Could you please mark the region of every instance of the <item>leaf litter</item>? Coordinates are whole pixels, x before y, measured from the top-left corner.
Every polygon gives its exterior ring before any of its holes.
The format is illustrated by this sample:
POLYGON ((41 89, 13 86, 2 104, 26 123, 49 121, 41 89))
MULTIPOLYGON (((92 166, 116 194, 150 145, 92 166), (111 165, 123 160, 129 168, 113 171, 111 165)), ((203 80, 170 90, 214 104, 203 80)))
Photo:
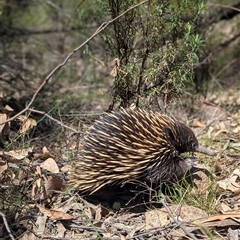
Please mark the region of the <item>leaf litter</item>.
MULTIPOLYGON (((131 207, 124 207, 120 201, 118 210, 112 208, 116 202, 106 206, 100 202, 91 203, 76 193, 68 192, 66 176, 71 169, 71 165, 65 156, 60 157, 65 161, 61 163, 57 155, 44 146, 40 152, 31 147, 0 152, 0 171, 1 187, 5 192, 13 184, 19 188, 25 188, 26 199, 24 204, 12 215, 15 220, 13 230, 19 234, 18 239, 52 239, 54 235, 58 238, 73 239, 162 239, 170 238, 175 239, 181 239, 192 233, 205 238, 212 236, 209 232, 225 231, 223 237, 234 233, 240 223, 240 110, 238 109, 228 112, 218 107, 221 101, 226 101, 227 96, 222 96, 222 99, 213 97, 207 101, 201 102, 196 106, 198 114, 194 117, 190 125, 195 132, 199 134, 200 142, 209 143, 210 147, 218 153, 209 164, 201 162, 194 165, 199 169, 195 173, 195 194, 205 193, 210 194, 209 186, 211 177, 219 189, 219 193, 215 202, 216 212, 211 214, 199 207, 188 205, 184 203, 176 204, 166 201, 166 207, 155 208, 145 203, 145 211, 136 212, 131 211, 131 207), (25 221, 26 216, 29 216, 29 221, 25 221), (173 217, 169 216, 169 211, 173 217)), ((37 124, 35 120, 21 116, 22 126, 17 134, 24 134, 33 129, 37 124)), ((0 115, 0 121, 5 121, 9 118, 11 111, 7 110, 0 115)), ((10 123, 1 125, 0 132, 5 134, 9 131, 10 123)), ((197 155, 200 159, 202 155, 197 155)))

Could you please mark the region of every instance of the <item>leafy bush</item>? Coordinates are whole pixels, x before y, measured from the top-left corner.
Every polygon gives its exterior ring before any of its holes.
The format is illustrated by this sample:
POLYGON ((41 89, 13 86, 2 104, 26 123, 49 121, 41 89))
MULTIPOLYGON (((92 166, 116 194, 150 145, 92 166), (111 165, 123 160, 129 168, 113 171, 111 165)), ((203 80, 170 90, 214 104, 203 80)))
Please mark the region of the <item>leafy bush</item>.
POLYGON ((197 1, 186 0, 182 1, 161 1, 153 0, 140 5, 127 12, 134 4, 138 4, 139 1, 130 0, 126 1, 116 0, 109 0, 108 3, 102 0, 98 2, 102 8, 99 12, 106 12, 114 19, 125 11, 127 11, 122 17, 113 22, 111 26, 105 31, 103 37, 107 46, 107 51, 110 56, 115 59, 115 66, 111 74, 115 78, 112 90, 113 99, 113 103, 109 108, 113 108, 114 104, 119 100, 121 106, 126 107, 133 103, 145 105, 147 99, 149 104, 156 99, 161 102, 164 110, 170 101, 180 96, 187 87, 191 86, 193 78, 193 71, 194 67, 198 62, 198 56, 203 42, 202 37, 196 32, 196 26, 200 13, 203 8, 203 4, 197 1))

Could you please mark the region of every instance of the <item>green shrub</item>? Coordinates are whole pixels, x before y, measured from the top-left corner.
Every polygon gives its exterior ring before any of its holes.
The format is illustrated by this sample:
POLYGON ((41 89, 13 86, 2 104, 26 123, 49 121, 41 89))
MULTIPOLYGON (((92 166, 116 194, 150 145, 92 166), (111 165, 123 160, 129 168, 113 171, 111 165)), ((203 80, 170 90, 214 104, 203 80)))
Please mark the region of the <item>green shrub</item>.
MULTIPOLYGON (((112 89, 113 100, 112 109, 116 102, 120 102, 121 106, 126 107, 133 103, 137 105, 141 104, 147 100, 149 104, 155 99, 161 100, 165 110, 168 103, 182 94, 185 89, 192 85, 193 81, 193 71, 194 67, 199 61, 198 57, 203 41, 201 36, 197 33, 196 28, 198 18, 203 7, 202 2, 188 0, 180 1, 162 1, 152 0, 132 9, 131 11, 126 12, 123 16, 112 23, 103 34, 103 38, 106 43, 107 51, 108 55, 115 59, 115 67, 113 68, 112 75, 115 79, 112 89)), ((107 4, 105 0, 98 1, 101 7, 100 13, 105 12, 113 19, 140 2, 132 0, 123 1, 119 0, 109 0, 107 4)))

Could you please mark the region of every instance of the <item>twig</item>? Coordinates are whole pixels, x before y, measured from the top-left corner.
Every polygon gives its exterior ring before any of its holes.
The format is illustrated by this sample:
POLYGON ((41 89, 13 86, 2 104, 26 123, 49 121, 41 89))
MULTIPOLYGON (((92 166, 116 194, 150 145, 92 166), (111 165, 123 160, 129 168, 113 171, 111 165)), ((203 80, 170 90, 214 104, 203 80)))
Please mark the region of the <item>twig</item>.
POLYGON ((1 211, 0 214, 2 218, 6 229, 9 235, 12 240, 16 240, 15 239, 12 234, 9 227, 8 223, 6 219, 6 217, 1 211))
POLYGON ((163 197, 160 201, 160 202, 164 207, 168 213, 169 215, 174 221, 183 231, 183 232, 191 238, 195 240, 197 240, 197 239, 194 234, 190 233, 183 225, 182 227, 182 222, 178 221, 179 220, 175 217, 174 216, 165 202, 164 198, 163 197))
MULTIPOLYGON (((149 27, 148 29, 149 24, 146 25, 146 30, 144 30, 143 34, 145 39, 146 39, 145 53, 144 53, 141 65, 141 67, 139 75, 137 87, 136 91, 137 95, 137 100, 136 105, 138 108, 139 102, 141 87, 143 80, 143 74, 146 67, 146 63, 149 55, 149 48, 150 46, 148 37, 149 27)), ((150 22, 150 16, 149 3, 148 5, 147 22, 150 22)))
MULTIPOLYGON (((203 128, 195 135, 198 136, 210 126, 216 121, 220 119, 226 115, 226 113, 223 114, 215 118, 212 117, 212 120, 203 128)), ((213 115, 214 117, 215 113, 215 111, 213 115)))
POLYGON ((73 128, 72 128, 68 126, 56 119, 52 117, 48 114, 42 111, 37 110, 29 108, 28 110, 32 112, 38 113, 45 116, 55 122, 63 127, 68 129, 74 132, 75 133, 83 133, 82 131, 78 131, 73 128))
POLYGON ((24 113, 25 112, 30 108, 39 93, 48 82, 55 72, 61 68, 66 65, 66 64, 72 56, 84 46, 91 40, 95 37, 112 23, 133 9, 139 7, 139 6, 144 4, 150 0, 145 0, 131 7, 113 19, 110 20, 101 24, 99 28, 86 40, 79 46, 76 48, 70 53, 68 55, 64 60, 64 61, 54 68, 47 76, 39 87, 34 94, 32 98, 26 107, 21 111, 12 117, 6 120, 7 121, 0 122, 0 125, 4 124, 13 120, 24 113))
POLYGON ((228 66, 229 67, 237 61, 238 61, 238 58, 235 58, 233 59, 225 65, 214 75, 210 81, 214 81, 212 80, 219 78, 217 77, 221 76, 222 73, 226 71, 227 68, 228 70, 228 66))
POLYGON ((207 6, 216 7, 218 7, 230 9, 240 12, 240 8, 239 10, 238 8, 227 5, 214 3, 208 3, 207 6))
POLYGON ((80 117, 95 116, 100 116, 104 114, 104 112, 101 112, 97 113, 76 113, 64 114, 60 114, 61 117, 80 117))

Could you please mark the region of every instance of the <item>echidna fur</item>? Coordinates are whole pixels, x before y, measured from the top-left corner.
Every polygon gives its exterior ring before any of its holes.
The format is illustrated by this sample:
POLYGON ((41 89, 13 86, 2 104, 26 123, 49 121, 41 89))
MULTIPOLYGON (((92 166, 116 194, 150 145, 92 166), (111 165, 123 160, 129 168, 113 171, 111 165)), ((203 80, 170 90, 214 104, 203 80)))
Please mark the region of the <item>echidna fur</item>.
POLYGON ((81 153, 81 159, 75 162, 72 173, 70 175, 70 186, 82 192, 91 194, 108 185, 120 184, 125 182, 137 180, 163 181, 171 181, 174 175, 178 176, 182 175, 183 170, 183 161, 179 154, 186 152, 190 152, 199 151, 209 155, 215 154, 211 151, 199 146, 198 142, 192 130, 184 124, 166 115, 152 112, 147 112, 143 110, 122 109, 115 112, 106 114, 99 120, 95 122, 86 135, 81 153))

